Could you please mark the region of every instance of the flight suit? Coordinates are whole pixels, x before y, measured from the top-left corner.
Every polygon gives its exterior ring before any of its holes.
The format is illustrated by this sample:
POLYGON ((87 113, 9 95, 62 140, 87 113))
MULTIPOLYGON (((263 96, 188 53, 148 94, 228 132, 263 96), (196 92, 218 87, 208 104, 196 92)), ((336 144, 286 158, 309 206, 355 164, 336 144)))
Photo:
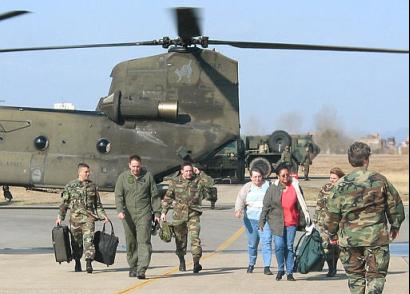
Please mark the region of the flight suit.
POLYGON ((106 218, 106 214, 103 207, 95 184, 90 181, 82 181, 76 179, 66 185, 62 194, 62 201, 59 212, 59 218, 64 221, 68 207, 70 210, 70 228, 72 235, 72 247, 74 259, 81 259, 84 250, 85 259, 93 260, 95 255, 95 249, 93 241, 95 226, 95 221, 106 218))
POLYGON ((390 231, 399 231, 401 224, 405 218, 403 203, 397 191, 389 181, 381 174, 369 171, 364 167, 354 168, 351 173, 343 177, 330 192, 324 224, 325 230, 327 230, 331 239, 338 235, 339 245, 341 250, 340 259, 344 266, 348 279, 348 283, 351 293, 364 294, 367 286, 367 293, 382 293, 388 268, 390 256, 389 249, 389 234, 388 223, 390 223, 390 231))
POLYGON ((122 212, 126 215, 122 221, 126 238, 127 254, 127 260, 130 267, 140 275, 144 274, 149 265, 152 253, 151 236, 151 227, 152 215, 159 217, 160 213, 161 200, 153 176, 147 170, 142 170, 140 176, 136 177, 129 171, 125 171, 118 177, 115 188, 115 196, 116 208, 118 213, 122 212))
POLYGON ((167 191, 162 202, 162 213, 166 214, 171 206, 173 207, 173 222, 176 246, 176 252, 177 256, 182 257, 186 255, 187 243, 187 238, 189 234, 193 259, 199 261, 202 255, 201 241, 199 236, 200 232, 200 216, 202 213, 202 191, 210 188, 213 186, 214 182, 212 178, 208 176, 202 171, 199 175, 195 175, 189 180, 179 176, 171 180, 167 191))

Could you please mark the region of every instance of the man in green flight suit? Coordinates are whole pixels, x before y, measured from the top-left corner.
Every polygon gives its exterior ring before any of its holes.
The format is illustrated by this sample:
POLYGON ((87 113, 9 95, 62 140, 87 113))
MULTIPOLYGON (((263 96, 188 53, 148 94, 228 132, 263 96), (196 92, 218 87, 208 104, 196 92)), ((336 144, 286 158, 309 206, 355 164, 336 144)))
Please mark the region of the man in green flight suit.
POLYGON ((95 226, 95 221, 103 219, 105 223, 109 221, 103 207, 95 184, 89 179, 90 175, 90 167, 85 163, 78 164, 78 179, 71 181, 66 185, 62 194, 62 201, 56 223, 58 226, 65 218, 68 207, 70 210, 70 228, 72 235, 71 243, 73 252, 73 256, 75 260, 75 272, 82 272, 80 260, 83 254, 83 249, 86 260, 86 269, 87 273, 92 273, 93 269, 91 263, 95 255, 95 249, 93 241, 95 226))
POLYGON ((336 238, 339 237, 340 257, 348 277, 348 283, 351 293, 358 294, 364 294, 367 286, 367 293, 382 293, 384 286, 390 258, 389 247, 389 242, 394 240, 398 235, 401 224, 405 218, 403 203, 397 191, 389 181, 381 174, 367 170, 371 151, 367 144, 360 142, 355 142, 348 149, 348 161, 355 169, 338 181, 330 193, 323 227, 328 231, 330 244, 337 244, 336 238), (386 224, 390 223, 390 230, 386 224))
POLYGON ((173 224, 175 236, 176 248, 176 253, 180 261, 179 270, 186 271, 185 258, 187 246, 187 237, 189 233, 194 266, 193 273, 198 273, 203 269, 199 262, 202 255, 201 241, 199 237, 200 231, 200 216, 202 213, 202 193, 203 189, 210 189, 214 183, 213 179, 198 169, 193 167, 191 163, 186 162, 181 165, 180 175, 170 181, 169 187, 162 202, 162 207, 161 220, 166 222, 166 215, 172 204, 173 210, 173 224))
POLYGON ((129 159, 129 170, 124 172, 118 177, 115 188, 115 199, 118 218, 122 220, 125 233, 127 250, 127 259, 130 267, 129 276, 141 279, 145 279, 145 273, 150 263, 152 251, 151 238, 151 225, 153 213, 155 221, 159 221, 161 201, 155 182, 151 173, 143 168, 141 158, 137 155, 132 155, 129 159))

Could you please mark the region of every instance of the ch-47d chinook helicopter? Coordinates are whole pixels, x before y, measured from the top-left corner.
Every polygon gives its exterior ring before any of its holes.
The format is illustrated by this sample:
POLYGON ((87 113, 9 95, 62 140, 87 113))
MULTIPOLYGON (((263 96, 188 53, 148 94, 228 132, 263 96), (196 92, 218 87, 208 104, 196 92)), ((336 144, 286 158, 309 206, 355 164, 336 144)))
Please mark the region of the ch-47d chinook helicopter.
MULTIPOLYGON (((169 51, 163 54, 121 62, 114 67, 111 74, 112 82, 107 96, 100 99, 96 111, 78 111, 43 109, 20 107, 0 107, 0 185, 40 188, 61 188, 72 178, 78 162, 87 162, 93 171, 93 179, 101 190, 113 190, 117 177, 126 167, 128 156, 135 153, 140 154, 144 163, 158 181, 177 169, 182 160, 202 161, 239 137, 238 62, 215 51, 206 49, 210 45, 230 45, 238 48, 343 51, 394 53, 409 53, 405 50, 294 44, 212 40, 202 35, 197 18, 198 11, 193 8, 175 8, 178 36, 175 40, 167 37, 158 40, 138 42, 0 49, 0 53, 48 50, 131 46, 160 46, 169 51)), ((12 12, 0 15, 2 20, 25 12, 12 12)))

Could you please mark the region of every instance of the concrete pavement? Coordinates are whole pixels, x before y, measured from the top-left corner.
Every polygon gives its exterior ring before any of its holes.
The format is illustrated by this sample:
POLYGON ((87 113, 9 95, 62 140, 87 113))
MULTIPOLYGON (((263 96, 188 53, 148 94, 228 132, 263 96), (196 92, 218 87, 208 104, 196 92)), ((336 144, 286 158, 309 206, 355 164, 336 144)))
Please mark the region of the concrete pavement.
MULTIPOLYGON (((123 229, 114 210, 109 209, 108 213, 114 224, 116 234, 121 240, 114 265, 109 267, 94 262, 94 274, 74 273, 74 263, 56 264, 51 246, 51 229, 55 219, 57 209, 0 209, 0 294, 23 293, 87 293, 176 293, 180 294, 189 293, 279 293, 283 294, 290 293, 349 293, 346 276, 339 261, 337 277, 326 278, 326 267, 321 273, 295 274, 296 282, 290 282, 283 280, 279 282, 275 281, 275 276, 267 276, 263 274, 262 262, 259 256, 254 273, 247 275, 246 270, 248 260, 246 238, 241 227, 241 221, 233 218, 233 203, 239 186, 218 186, 221 196, 215 210, 210 210, 208 202, 201 220, 201 235, 205 252, 201 262, 205 269, 198 274, 192 274, 191 254, 187 254, 188 272, 180 273, 176 267, 178 260, 174 253, 175 244, 162 242, 158 237, 153 237, 153 253, 151 265, 147 272, 147 280, 141 280, 128 277, 128 266, 126 259, 123 229)), ((408 237, 408 207, 406 207, 406 219, 401 231, 400 240, 407 250, 406 256, 392 256, 384 293, 409 293, 408 237)), ((273 255, 271 268, 275 275, 277 269, 276 261, 273 255)))

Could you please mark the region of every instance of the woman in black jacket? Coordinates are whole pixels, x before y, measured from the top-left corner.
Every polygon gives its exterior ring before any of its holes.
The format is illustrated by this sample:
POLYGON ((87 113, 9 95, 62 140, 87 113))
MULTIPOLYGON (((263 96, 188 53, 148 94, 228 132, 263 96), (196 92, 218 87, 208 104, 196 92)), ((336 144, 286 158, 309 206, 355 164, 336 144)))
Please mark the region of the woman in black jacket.
POLYGON ((259 228, 263 228, 267 221, 272 231, 275 245, 275 253, 278 265, 278 272, 276 278, 277 281, 281 280, 285 272, 285 263, 286 267, 287 280, 291 281, 295 281, 293 276, 294 258, 294 251, 293 247, 296 231, 306 225, 311 223, 306 204, 304 201, 302 191, 297 180, 289 176, 289 170, 287 166, 281 164, 277 169, 278 180, 274 184, 270 186, 265 195, 263 203, 263 207, 259 222, 259 228))

